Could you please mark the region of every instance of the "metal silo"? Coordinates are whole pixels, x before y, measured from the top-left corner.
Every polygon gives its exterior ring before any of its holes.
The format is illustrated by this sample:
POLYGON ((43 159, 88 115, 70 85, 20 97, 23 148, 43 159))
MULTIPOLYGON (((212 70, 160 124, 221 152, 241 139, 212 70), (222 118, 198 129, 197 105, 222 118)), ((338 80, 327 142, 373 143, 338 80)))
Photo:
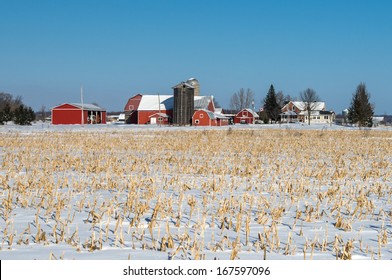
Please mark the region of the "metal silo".
POLYGON ((192 121, 192 117, 194 112, 194 87, 186 82, 181 82, 181 83, 173 87, 174 93, 173 121, 173 125, 190 125, 192 121))

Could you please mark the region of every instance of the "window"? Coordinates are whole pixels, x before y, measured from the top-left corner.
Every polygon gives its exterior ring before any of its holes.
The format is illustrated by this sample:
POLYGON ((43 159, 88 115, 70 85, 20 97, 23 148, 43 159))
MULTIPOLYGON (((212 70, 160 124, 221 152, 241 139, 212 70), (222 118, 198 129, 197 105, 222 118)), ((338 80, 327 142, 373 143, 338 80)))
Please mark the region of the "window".
POLYGON ((197 118, 195 121, 195 124, 199 124, 199 120, 197 118))
POLYGON ((204 118, 204 114, 202 113, 200 113, 199 116, 200 118, 204 118))
POLYGON ((247 112, 242 112, 242 116, 245 117, 247 116, 247 112))
POLYGON ((162 121, 163 119, 164 118, 160 117, 159 116, 158 121, 162 121))
POLYGON ((129 111, 130 111, 134 110, 134 105, 129 105, 129 111))
POLYGON ((320 116, 318 116, 317 119, 320 119, 320 116))
POLYGON ((324 119, 329 119, 329 117, 328 116, 324 116, 324 119))

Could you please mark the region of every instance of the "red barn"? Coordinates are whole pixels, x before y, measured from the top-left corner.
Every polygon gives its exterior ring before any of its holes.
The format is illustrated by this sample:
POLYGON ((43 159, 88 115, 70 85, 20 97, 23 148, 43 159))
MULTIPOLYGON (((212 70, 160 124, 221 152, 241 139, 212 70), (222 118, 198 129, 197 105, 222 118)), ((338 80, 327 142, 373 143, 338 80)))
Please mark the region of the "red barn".
POLYGON ((204 110, 205 109, 201 109, 195 111, 192 118, 192 125, 197 126, 217 126, 217 120, 215 114, 210 111, 204 110))
POLYGON ((256 121, 254 120, 258 120, 259 118, 258 114, 251 109, 247 108, 245 109, 243 109, 235 115, 234 119, 234 123, 237 124, 252 124, 256 121))
POLYGON ((134 124, 147 124, 151 123, 151 116, 158 113, 166 114, 170 118, 172 117, 173 107, 173 95, 147 95, 137 94, 130 98, 124 108, 127 123, 134 124))
POLYGON ((106 110, 100 107, 93 104, 68 103, 66 103, 56 106, 51 109, 52 113, 52 124, 106 124, 106 110))

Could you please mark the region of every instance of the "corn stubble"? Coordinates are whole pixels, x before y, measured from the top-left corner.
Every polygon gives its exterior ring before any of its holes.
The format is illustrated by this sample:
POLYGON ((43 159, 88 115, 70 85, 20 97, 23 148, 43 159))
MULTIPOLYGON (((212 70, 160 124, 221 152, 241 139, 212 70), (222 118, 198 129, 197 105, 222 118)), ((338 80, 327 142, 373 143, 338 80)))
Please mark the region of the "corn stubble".
MULTIPOLYGON (((358 131, 325 131, 320 135, 319 131, 243 130, 232 129, 228 131, 120 131, 115 133, 103 132, 39 132, 27 134, 9 133, 2 135, 0 142, 0 171, 1 250, 9 250, 35 243, 39 246, 65 244, 80 252, 93 252, 108 247, 129 249, 128 258, 132 258, 132 251, 144 250, 179 259, 197 259, 214 258, 214 253, 229 259, 240 259, 242 254, 252 254, 257 259, 282 258, 312 259, 316 257, 334 259, 352 259, 354 254, 375 259, 373 248, 378 248, 377 258, 382 259, 383 253, 391 242, 390 224, 392 219, 390 178, 392 178, 390 133, 371 131, 365 135, 358 131), (16 213, 29 212, 31 219, 27 226, 18 224, 16 213), (373 231, 374 243, 366 245, 363 235, 366 230, 373 231)), ((50 260, 59 258, 50 252, 50 260)))

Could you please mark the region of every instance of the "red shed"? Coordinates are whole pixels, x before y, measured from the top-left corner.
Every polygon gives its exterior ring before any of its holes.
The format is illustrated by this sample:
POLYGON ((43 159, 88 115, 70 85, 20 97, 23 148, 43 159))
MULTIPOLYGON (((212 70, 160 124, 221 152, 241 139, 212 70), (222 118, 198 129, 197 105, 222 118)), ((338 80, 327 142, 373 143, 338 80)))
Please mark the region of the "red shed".
POLYGON ((51 109, 52 113, 52 124, 106 124, 106 110, 100 107, 93 104, 68 103, 66 103, 56 106, 51 109), (83 119, 82 116, 82 111, 83 113, 83 119))
POLYGON ((155 113, 149 116, 149 122, 150 124, 167 125, 169 124, 169 120, 170 118, 167 114, 163 113, 155 113))
POLYGON ((215 114, 217 121, 217 126, 224 126, 229 125, 229 117, 226 116, 220 113, 215 113, 215 114))
POLYGON ((234 123, 237 124, 252 124, 256 121, 255 120, 259 119, 259 118, 258 114, 251 109, 247 108, 243 109, 235 115, 234 119, 234 123))

